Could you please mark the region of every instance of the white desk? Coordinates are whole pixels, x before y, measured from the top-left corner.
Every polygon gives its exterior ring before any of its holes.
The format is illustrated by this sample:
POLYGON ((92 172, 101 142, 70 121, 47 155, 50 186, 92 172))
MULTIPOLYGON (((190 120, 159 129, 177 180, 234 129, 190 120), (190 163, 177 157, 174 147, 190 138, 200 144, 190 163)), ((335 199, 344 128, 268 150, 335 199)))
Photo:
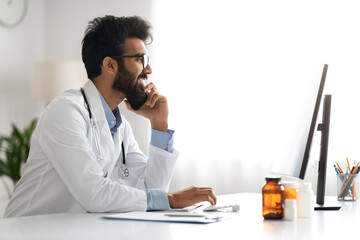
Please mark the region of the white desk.
MULTIPOLYGON (((218 197, 220 201, 230 198, 236 200, 240 203, 240 213, 227 213, 231 218, 216 223, 204 224, 169 223, 116 220, 105 220, 100 218, 105 214, 66 214, 68 213, 33 216, 0 220, 0 239, 91 239, 151 239, 162 240, 179 239, 183 240, 196 239, 204 240, 209 239, 279 239, 339 239, 344 237, 358 239, 357 230, 360 224, 360 202, 338 202, 342 207, 339 211, 315 211, 313 217, 309 219, 299 219, 295 221, 275 220, 263 220, 262 213, 262 203, 261 194, 242 193, 242 194, 227 195, 218 197)), ((334 197, 327 197, 326 202, 332 201, 337 202, 334 197)))

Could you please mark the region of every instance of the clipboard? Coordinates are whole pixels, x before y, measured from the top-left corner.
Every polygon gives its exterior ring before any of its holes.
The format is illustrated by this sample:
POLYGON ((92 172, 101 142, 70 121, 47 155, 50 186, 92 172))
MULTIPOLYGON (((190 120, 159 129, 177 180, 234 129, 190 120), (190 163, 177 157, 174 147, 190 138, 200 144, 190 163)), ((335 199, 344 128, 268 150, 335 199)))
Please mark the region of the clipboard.
POLYGON ((129 212, 125 213, 121 213, 113 214, 106 215, 101 218, 111 220, 126 220, 143 221, 164 222, 187 223, 205 224, 217 222, 223 219, 223 216, 216 214, 207 214, 185 213, 163 212, 129 212))

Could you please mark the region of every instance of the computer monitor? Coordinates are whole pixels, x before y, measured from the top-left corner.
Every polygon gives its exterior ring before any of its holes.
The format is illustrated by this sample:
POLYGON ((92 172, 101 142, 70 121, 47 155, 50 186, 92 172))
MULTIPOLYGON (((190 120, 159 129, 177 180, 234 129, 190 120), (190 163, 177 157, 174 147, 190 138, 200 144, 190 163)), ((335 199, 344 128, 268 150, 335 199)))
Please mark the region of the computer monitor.
MULTIPOLYGON (((324 64, 322 73, 318 90, 316 95, 315 102, 312 102, 312 106, 306 106, 313 109, 311 117, 301 119, 299 126, 300 130, 296 132, 298 136, 294 136, 295 140, 289 141, 293 144, 279 161, 275 161, 272 171, 284 175, 290 176, 301 179, 305 179, 305 174, 307 169, 312 145, 320 107, 327 74, 328 64, 324 64)), ((324 98, 322 123, 319 123, 317 130, 321 132, 321 141, 320 156, 318 168, 318 179, 316 195, 316 203, 320 205, 316 210, 321 210, 321 206, 324 202, 326 178, 327 158, 329 133, 331 102, 331 95, 325 95, 324 98)), ((326 207, 323 209, 332 209, 332 207, 326 207)), ((315 96, 314 94, 310 98, 315 96)))

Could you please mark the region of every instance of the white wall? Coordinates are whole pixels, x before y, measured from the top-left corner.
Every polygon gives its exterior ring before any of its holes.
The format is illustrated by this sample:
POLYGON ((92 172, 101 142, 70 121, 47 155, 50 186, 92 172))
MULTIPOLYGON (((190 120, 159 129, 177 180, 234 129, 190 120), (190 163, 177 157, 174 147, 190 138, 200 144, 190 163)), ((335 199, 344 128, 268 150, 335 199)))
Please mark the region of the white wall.
POLYGON ((0 133, 8 133, 11 127, 10 123, 14 122, 21 127, 27 125, 37 114, 41 107, 38 102, 33 99, 31 95, 32 84, 33 66, 34 62, 38 61, 44 57, 44 45, 45 41, 44 36, 45 32, 44 7, 43 0, 34 0, 29 4, 27 13, 23 22, 17 27, 8 29, 0 26, 0 107, 1 111, 0 128, 0 133))
MULTIPOLYGON (((44 36, 45 32, 44 6, 43 0, 32 0, 29 5, 27 14, 23 22, 17 27, 8 29, 0 26, 0 109, 1 113, 0 122, 0 134, 8 134, 11 129, 11 123, 15 123, 21 128, 28 125, 33 118, 37 117, 43 106, 42 104, 34 99, 31 94, 32 85, 33 65, 35 62, 41 60, 44 56, 44 36)), ((0 217, 2 217, 5 204, 6 206, 7 195, 2 181, 0 181, 0 217)), ((7 181, 11 186, 11 182, 7 181)))

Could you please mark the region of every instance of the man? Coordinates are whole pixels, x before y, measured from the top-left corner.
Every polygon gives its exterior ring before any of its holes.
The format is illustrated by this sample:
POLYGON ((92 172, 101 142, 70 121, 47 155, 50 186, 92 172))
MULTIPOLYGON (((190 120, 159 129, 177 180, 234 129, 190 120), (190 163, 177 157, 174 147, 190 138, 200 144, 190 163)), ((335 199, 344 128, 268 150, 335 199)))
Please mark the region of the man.
POLYGON ((173 147, 174 132, 168 129, 168 106, 166 97, 160 94, 152 82, 146 86, 143 82, 152 71, 150 66, 148 53, 145 47, 145 41, 152 38, 149 32, 150 25, 139 17, 122 17, 106 16, 92 20, 85 33, 82 45, 82 58, 90 80, 79 90, 68 90, 49 104, 40 118, 32 139, 29 157, 23 171, 23 176, 15 187, 11 201, 8 205, 4 216, 8 217, 65 212, 116 212, 158 210, 186 207, 201 201, 208 201, 212 204, 216 204, 216 197, 211 188, 201 188, 193 187, 174 193, 166 194, 178 154, 173 147), (119 112, 118 106, 123 100, 128 109, 150 120, 152 133, 149 149, 149 158, 143 154, 134 138, 130 125, 119 112))

